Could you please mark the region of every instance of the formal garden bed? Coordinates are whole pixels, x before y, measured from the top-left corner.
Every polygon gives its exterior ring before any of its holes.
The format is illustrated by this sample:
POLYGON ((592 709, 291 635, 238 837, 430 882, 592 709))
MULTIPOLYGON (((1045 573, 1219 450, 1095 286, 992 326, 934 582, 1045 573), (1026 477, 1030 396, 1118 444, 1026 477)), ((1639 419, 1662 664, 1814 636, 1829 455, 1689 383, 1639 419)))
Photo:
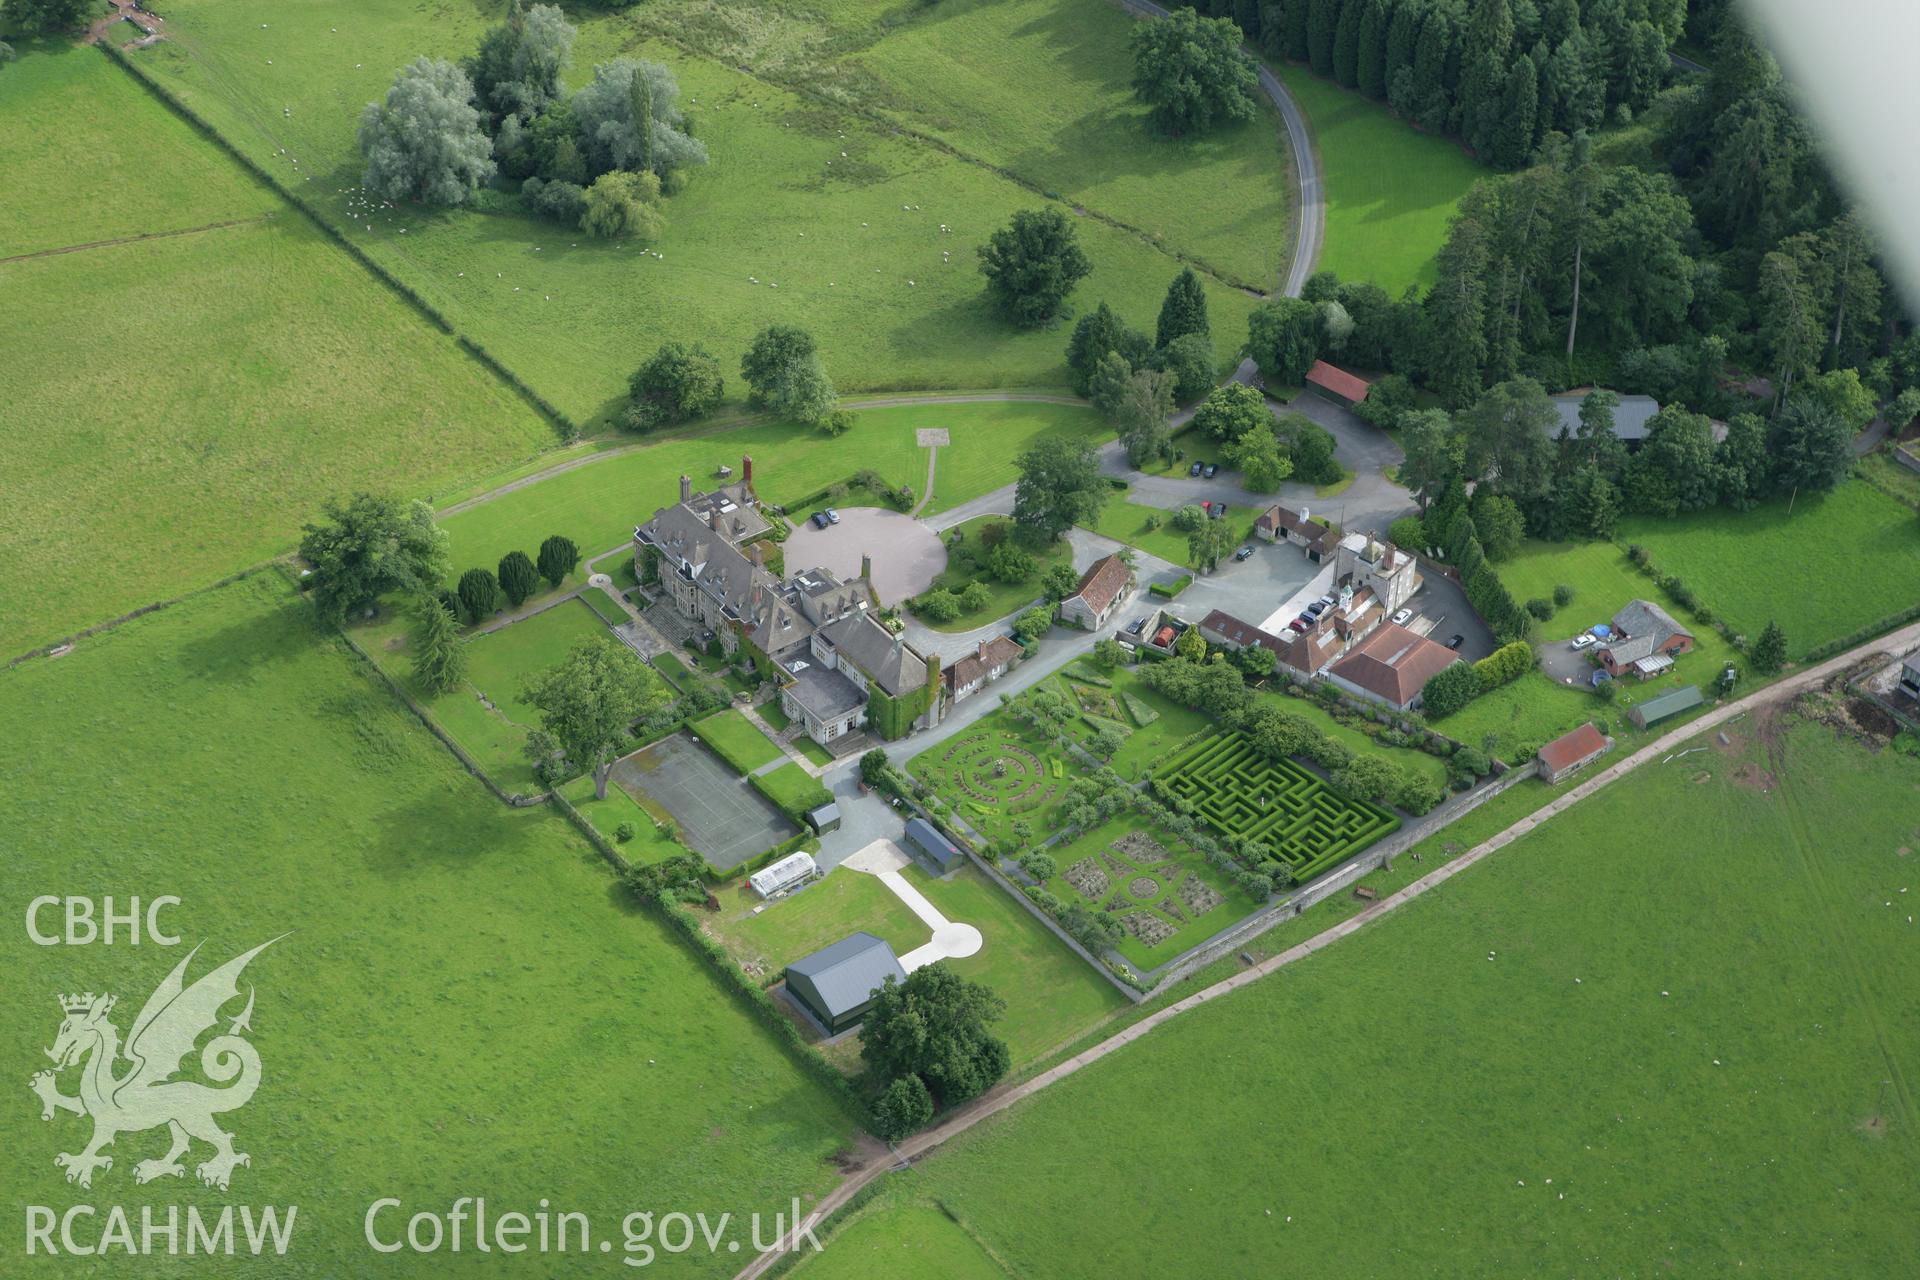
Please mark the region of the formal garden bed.
POLYGON ((1056 870, 1043 887, 1064 905, 1081 904, 1112 917, 1123 930, 1113 948, 1140 972, 1161 966, 1265 903, 1241 890, 1186 842, 1138 813, 1127 812, 1049 850, 1056 870))

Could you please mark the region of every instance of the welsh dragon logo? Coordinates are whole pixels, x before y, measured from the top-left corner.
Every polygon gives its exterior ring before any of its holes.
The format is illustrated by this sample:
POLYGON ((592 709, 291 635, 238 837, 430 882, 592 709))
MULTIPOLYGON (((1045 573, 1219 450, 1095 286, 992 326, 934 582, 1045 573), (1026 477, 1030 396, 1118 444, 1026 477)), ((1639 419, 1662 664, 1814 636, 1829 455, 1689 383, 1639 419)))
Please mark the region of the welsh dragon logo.
POLYGON ((33 1075, 29 1086, 42 1102, 42 1120, 51 1121, 60 1110, 93 1118, 94 1134, 82 1152, 55 1156, 68 1182, 90 1188, 95 1170, 111 1170, 114 1160, 101 1152, 119 1136, 166 1125, 172 1144, 162 1158, 142 1160, 133 1169, 137 1183, 185 1175, 181 1160, 195 1139, 211 1146, 214 1154, 195 1168, 202 1183, 225 1190, 235 1166, 251 1164, 213 1117, 239 1109, 253 1097, 261 1078, 261 1058, 241 1033, 248 1031, 255 998, 249 984, 245 1008, 199 1051, 201 1073, 222 1088, 174 1078, 202 1035, 218 1023, 221 1007, 239 996, 240 973, 276 939, 245 952, 187 986, 184 976, 199 947, 190 952, 147 999, 123 1043, 111 1016, 117 1000, 113 995, 67 995, 59 998, 64 1019, 53 1047, 45 1051, 56 1066, 33 1075), (56 1075, 75 1065, 81 1069, 77 1097, 60 1093, 56 1075))

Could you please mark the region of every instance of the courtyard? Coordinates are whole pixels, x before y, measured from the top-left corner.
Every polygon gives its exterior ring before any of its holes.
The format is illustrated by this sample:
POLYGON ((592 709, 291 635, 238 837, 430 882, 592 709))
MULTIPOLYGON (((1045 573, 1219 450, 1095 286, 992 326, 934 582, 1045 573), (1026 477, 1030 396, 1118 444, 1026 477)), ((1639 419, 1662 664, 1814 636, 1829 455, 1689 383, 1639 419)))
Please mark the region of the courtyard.
POLYGON ((865 556, 871 556, 872 587, 883 605, 894 605, 927 589, 947 567, 947 552, 938 535, 908 515, 882 507, 838 507, 839 522, 821 530, 809 520, 797 520, 783 547, 784 560, 792 572, 811 567, 825 568, 844 581, 859 577, 865 556))

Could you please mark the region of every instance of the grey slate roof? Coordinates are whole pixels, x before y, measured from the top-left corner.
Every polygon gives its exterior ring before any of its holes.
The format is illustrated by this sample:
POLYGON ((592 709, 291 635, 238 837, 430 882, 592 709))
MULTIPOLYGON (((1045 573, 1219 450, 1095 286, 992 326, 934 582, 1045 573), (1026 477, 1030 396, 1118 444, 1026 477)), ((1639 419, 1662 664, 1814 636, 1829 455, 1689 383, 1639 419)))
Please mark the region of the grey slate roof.
POLYGON ((1616 665, 1628 665, 1665 648, 1677 636, 1691 637, 1691 633, 1656 603, 1641 599, 1635 599, 1613 616, 1612 627, 1627 638, 1609 642, 1604 648, 1616 665))
MULTIPOLYGON (((1650 396, 1635 394, 1621 395, 1614 412, 1614 435, 1622 441, 1644 440, 1649 432, 1649 422, 1660 410, 1660 404, 1650 396)), ((1559 415, 1560 425, 1552 429, 1556 437, 1562 425, 1570 436, 1578 436, 1580 424, 1580 410, 1588 391, 1566 393, 1552 397, 1555 408, 1559 415)))
POLYGON ((923 818, 915 817, 906 822, 905 837, 938 863, 943 870, 949 867, 962 858, 962 853, 947 837, 923 818))
POLYGON ((903 982, 906 975, 890 945, 876 936, 865 932, 859 932, 788 965, 786 972, 790 984, 798 977, 809 986, 831 1017, 837 1017, 867 1003, 889 976, 903 982))
POLYGON ((866 704, 866 690, 838 670, 830 669, 803 658, 808 664, 800 671, 791 673, 791 682, 785 689, 796 701, 823 722, 834 720, 866 704))
POLYGON ((857 612, 821 628, 821 633, 833 646, 840 660, 852 664, 892 698, 923 688, 926 682, 926 662, 866 612, 857 612))

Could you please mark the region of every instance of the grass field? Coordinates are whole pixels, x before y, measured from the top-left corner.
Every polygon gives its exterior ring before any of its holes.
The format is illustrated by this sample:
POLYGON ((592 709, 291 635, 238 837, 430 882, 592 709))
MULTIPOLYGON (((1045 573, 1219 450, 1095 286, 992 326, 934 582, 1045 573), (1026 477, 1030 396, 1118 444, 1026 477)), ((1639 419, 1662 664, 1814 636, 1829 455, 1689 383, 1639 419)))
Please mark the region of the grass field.
MULTIPOLYGON (((1104 503, 1092 526, 1092 531, 1128 544, 1177 566, 1188 566, 1190 562, 1188 534, 1175 529, 1172 524, 1173 510, 1129 502, 1124 495, 1115 493, 1104 503)), ((1229 508, 1224 520, 1245 533, 1256 512, 1246 508, 1229 508)))
MULTIPOLYGON (((1898 1031, 1920 1016, 1920 957, 1908 917, 1920 765, 1893 752, 1869 753, 1812 723, 1784 733, 1765 721, 1738 727, 1732 747, 1645 769, 1552 821, 1444 888, 1274 977, 1194 1011, 966 1136, 919 1167, 918 1186, 969 1225, 1013 1274, 1062 1274, 1072 1259, 1124 1257, 1141 1274, 1887 1274, 1902 1271, 1920 1241, 1913 1039, 1898 1031), (1352 1205, 1365 1202, 1367 1229, 1355 1231, 1352 1205), (1391 1087, 1352 1088, 1356 1074, 1391 1087), (1596 1072, 1595 1046, 1615 1046, 1596 1072), (1313 1103, 1274 1109, 1279 1095, 1313 1103)), ((834 1275, 824 1258, 802 1273, 834 1275)))
POLYGON ((509 626, 467 639, 468 677, 459 687, 434 697, 413 684, 408 637, 409 619, 391 610, 351 630, 356 640, 381 667, 402 683, 503 789, 533 794, 542 789, 522 751, 528 734, 539 722, 539 713, 520 699, 526 682, 558 665, 582 640, 609 635, 604 625, 582 601, 570 600, 509 626))
POLYGON ((754 457, 756 488, 765 501, 776 504, 815 492, 867 466, 893 482, 924 486, 927 454, 915 442, 918 427, 947 426, 952 443, 940 450, 933 513, 1016 480, 1018 455, 1033 439, 1050 434, 1098 443, 1111 432, 1092 409, 1047 403, 1003 402, 869 408, 860 412, 852 429, 830 445, 818 433, 787 423, 763 424, 613 453, 442 519, 456 564, 494 564, 509 550, 537 546, 548 534, 565 533, 589 556, 631 540, 634 526, 677 498, 677 475, 692 475, 697 488, 711 485, 720 464, 738 468, 743 453, 754 457))
POLYGON ((1286 66, 1275 70, 1307 119, 1322 163, 1326 205, 1325 245, 1317 267, 1336 272, 1345 282, 1370 280, 1397 296, 1408 284, 1428 285, 1434 278, 1434 257, 1443 245, 1455 207, 1474 182, 1489 175, 1449 139, 1419 133, 1380 105, 1312 75, 1305 68, 1286 66))
MULTIPOLYGON (((25 1043, 50 1044, 58 1021, 55 991, 114 991, 121 1031, 190 945, 206 942, 192 974, 284 933, 246 972, 258 995, 250 1031, 265 1068, 253 1102, 221 1119, 253 1157, 224 1194, 187 1179, 136 1186, 131 1166, 164 1150, 164 1134, 123 1134, 90 1192, 64 1184, 52 1156, 83 1144, 86 1122, 70 1115, 44 1125, 35 1106, 17 1104, 0 1117, 0 1143, 15 1156, 0 1173, 0 1193, 12 1204, 120 1203, 129 1211, 243 1203, 300 1206, 291 1254, 262 1273, 366 1274, 362 1216, 379 1196, 443 1212, 456 1196, 477 1194, 533 1212, 540 1198, 591 1214, 596 1230, 618 1241, 619 1217, 639 1206, 768 1211, 827 1188, 836 1176, 827 1159, 854 1125, 666 926, 623 903, 602 860, 551 810, 511 811, 493 801, 336 642, 322 636, 276 576, 262 575, 84 642, 72 656, 0 671, 0 786, 10 883, 64 895, 179 895, 165 922, 185 939, 182 947, 41 948, 10 930, 0 1017, 25 1043)), ((469 1252, 383 1259, 379 1269, 396 1276, 495 1274, 501 1259, 469 1252)), ((16 1257, 11 1276, 126 1275, 124 1260, 16 1257)), ((527 1275, 607 1274, 606 1257, 546 1255, 527 1275)), ((738 1261, 704 1255, 660 1261, 677 1274, 730 1275, 738 1261)))
POLYGON ((921 1178, 909 1169, 891 1179, 885 1191, 861 1207, 857 1216, 831 1237, 832 1247, 810 1256, 791 1274, 810 1280, 870 1280, 879 1276, 910 1275, 919 1280, 1002 1280, 1007 1274, 984 1247, 937 1205, 917 1198, 921 1178))
POLYGON ((0 262, 0 386, 7 388, 7 430, 0 434, 0 468, 9 478, 0 523, 0 578, 9 585, 0 620, 0 655, 6 656, 232 572, 290 548, 325 496, 368 486, 415 494, 496 469, 554 442, 553 432, 514 394, 274 196, 201 139, 97 51, 32 47, 0 79, 0 117, 23 125, 0 133, 0 255, 239 219, 239 224, 188 235, 0 262))
MULTIPOLYGON (((876 97, 886 115, 920 128, 1069 202, 1123 221, 1239 283, 1264 291, 1274 288, 1288 261, 1290 186, 1284 129, 1263 97, 1257 120, 1197 137, 1171 140, 1154 132, 1132 90, 1128 38, 1135 21, 1120 8, 1094 0, 963 0, 918 9, 906 23, 888 14, 883 38, 850 60, 879 79, 876 97)), ((1129 315, 1132 324, 1147 324, 1151 315, 1129 315)))
MULTIPOLYGON (((1044 203, 1038 193, 860 114, 740 72, 753 53, 713 61, 649 37, 640 27, 654 22, 681 46, 698 40, 703 20, 753 30, 787 21, 776 11, 641 14, 580 19, 572 82, 585 82, 595 62, 642 54, 671 64, 713 160, 669 206, 670 229, 652 249, 590 241, 572 229, 518 215, 513 197, 491 211, 396 210, 370 222, 349 203, 362 169, 352 135, 362 104, 383 94, 396 67, 418 53, 465 57, 501 8, 471 0, 426 10, 400 0, 366 0, 347 18, 331 6, 287 6, 271 0, 188 0, 167 14, 172 40, 134 55, 241 148, 316 200, 326 217, 577 421, 593 420, 617 405, 632 367, 662 339, 701 340, 731 369, 753 333, 774 320, 803 324, 821 337, 828 367, 842 391, 1063 384, 1065 330, 1015 331, 986 303, 972 250, 1016 210, 1044 203)), ((1078 227, 1096 272, 1078 287, 1077 306, 1108 300, 1139 323, 1149 321, 1179 263, 1137 236, 1088 217, 1078 227)), ((1240 341, 1253 299, 1220 285, 1212 289, 1213 327, 1223 360, 1240 341)), ((1211 158, 1202 164, 1222 217, 1270 205, 1272 184, 1222 189, 1227 174, 1211 158)))
POLYGON ((1663 520, 1632 518, 1622 521, 1617 540, 1646 546, 1660 569, 1680 577, 1737 631, 1755 638, 1771 619, 1781 622, 1792 658, 1920 604, 1920 523, 1912 510, 1863 482, 1851 481, 1824 495, 1797 499, 1789 516, 1787 503, 1775 500, 1744 513, 1707 512, 1663 520))
POLYGON ((705 931, 722 941, 747 973, 766 984, 776 980, 787 965, 855 932, 866 931, 885 940, 900 956, 927 941, 928 929, 877 876, 839 868, 798 892, 767 903, 742 879, 715 891, 722 908, 716 913, 701 915, 705 931))

